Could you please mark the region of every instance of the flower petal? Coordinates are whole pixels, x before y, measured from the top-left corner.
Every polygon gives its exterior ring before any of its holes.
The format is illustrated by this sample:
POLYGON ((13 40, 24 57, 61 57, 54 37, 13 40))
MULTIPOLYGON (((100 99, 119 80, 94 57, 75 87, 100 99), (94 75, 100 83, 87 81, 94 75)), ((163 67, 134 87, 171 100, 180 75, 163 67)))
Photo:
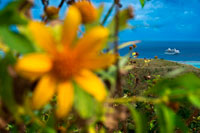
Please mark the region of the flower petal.
POLYGON ((19 59, 18 60, 15 67, 16 71, 20 73, 23 76, 30 78, 37 77, 42 75, 45 74, 45 73, 50 71, 52 67, 52 63, 50 57, 44 54, 36 53, 32 54, 28 54, 19 59))
POLYGON ((84 63, 83 66, 85 68, 94 70, 98 69, 105 68, 111 65, 115 62, 116 58, 116 55, 112 54, 102 54, 102 55, 95 57, 90 57, 86 60, 82 63, 84 63))
POLYGON ((61 43, 66 46, 69 46, 72 42, 77 34, 78 28, 81 23, 81 15, 77 8, 74 6, 70 6, 68 10, 68 12, 64 22, 62 34, 62 38, 61 43))
POLYGON ((106 90, 104 85, 102 81, 94 74, 92 72, 85 69, 81 71, 80 75, 75 77, 75 80, 80 86, 81 87, 87 92, 94 96, 98 101, 103 101, 105 99, 106 95, 106 90))
POLYGON ((54 39, 52 33, 51 35, 51 30, 47 27, 46 27, 44 23, 33 21, 31 21, 28 26, 28 27, 31 32, 33 36, 33 38, 40 47, 46 51, 51 53, 55 53, 56 49, 55 50, 56 46, 56 41, 54 39))
POLYGON ((33 95, 32 104, 34 109, 38 109, 42 107, 43 106, 49 102, 47 101, 50 101, 53 96, 55 92, 56 82, 53 77, 52 77, 48 75, 44 75, 46 76, 42 77, 35 89, 33 95))
POLYGON ((105 28, 101 26, 97 26, 99 27, 96 27, 92 29, 87 33, 78 41, 76 46, 75 49, 74 49, 77 54, 83 56, 88 56, 90 54, 96 53, 100 51, 103 47, 104 43, 106 40, 109 34, 109 33, 108 29, 105 28))
POLYGON ((61 83, 58 85, 58 89, 57 92, 58 90, 57 94, 58 92, 57 98, 57 102, 58 106, 56 112, 57 117, 59 118, 63 117, 67 115, 71 109, 73 104, 74 97, 73 84, 72 86, 71 82, 63 82, 65 83, 61 83))

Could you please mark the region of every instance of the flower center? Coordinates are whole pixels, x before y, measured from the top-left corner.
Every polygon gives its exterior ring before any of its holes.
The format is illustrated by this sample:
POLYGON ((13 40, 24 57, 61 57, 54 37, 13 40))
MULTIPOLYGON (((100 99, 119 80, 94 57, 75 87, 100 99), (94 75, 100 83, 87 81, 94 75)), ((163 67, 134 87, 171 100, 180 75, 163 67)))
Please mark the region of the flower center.
POLYGON ((68 54, 60 53, 62 54, 58 54, 57 57, 54 58, 53 63, 53 67, 52 71, 54 76, 62 80, 65 80, 70 79, 70 78, 78 73, 80 69, 79 60, 77 60, 75 56, 68 54))

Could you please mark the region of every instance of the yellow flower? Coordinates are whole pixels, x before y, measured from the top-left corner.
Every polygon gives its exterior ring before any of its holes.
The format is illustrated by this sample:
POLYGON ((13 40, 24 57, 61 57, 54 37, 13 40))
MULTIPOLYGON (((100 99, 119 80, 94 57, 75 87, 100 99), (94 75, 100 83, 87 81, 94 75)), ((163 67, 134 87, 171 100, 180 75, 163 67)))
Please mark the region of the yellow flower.
POLYGON ((93 5, 89 1, 83 0, 81 1, 79 1, 74 4, 74 6, 76 6, 79 10, 81 14, 82 18, 82 23, 87 24, 85 23, 90 23, 97 19, 98 14, 97 11, 93 5))
POLYGON ((139 54, 137 52, 133 52, 132 55, 134 58, 137 58, 139 54))
POLYGON ((16 67, 16 71, 20 74, 26 77, 33 78, 37 78, 41 77, 39 82, 34 91, 33 96, 32 104, 35 109, 39 109, 46 104, 51 100, 55 93, 57 94, 57 108, 56 113, 58 117, 63 117, 67 115, 71 108, 73 104, 74 93, 73 88, 72 82, 75 81, 82 88, 87 92, 96 98, 100 102, 104 100, 106 96, 106 90, 103 82, 91 71, 107 67, 112 64, 115 60, 115 56, 112 54, 98 54, 103 47, 103 45, 108 36, 108 30, 102 26, 96 27, 85 33, 83 37, 78 40, 75 44, 73 43, 77 34, 78 28, 81 22, 81 15, 78 9, 74 6, 70 6, 62 28, 61 38, 60 41, 55 40, 51 34, 51 30, 42 23, 38 22, 30 22, 29 27, 33 37, 38 45, 46 51, 47 54, 41 53, 34 53, 25 55, 17 61, 16 67))
POLYGON ((148 63, 152 60, 148 59, 144 59, 145 64, 146 63, 148 63))

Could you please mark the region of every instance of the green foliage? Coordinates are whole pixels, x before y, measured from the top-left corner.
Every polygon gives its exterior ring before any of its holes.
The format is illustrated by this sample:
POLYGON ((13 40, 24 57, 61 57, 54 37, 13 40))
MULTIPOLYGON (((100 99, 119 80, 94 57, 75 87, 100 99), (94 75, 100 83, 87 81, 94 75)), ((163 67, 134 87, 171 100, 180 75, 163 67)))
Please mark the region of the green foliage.
POLYGON ((18 24, 16 25, 20 24, 22 25, 27 24, 27 21, 24 16, 21 16, 23 15, 19 13, 19 9, 20 5, 24 0, 19 0, 11 2, 2 10, 0 10, 0 26, 7 26, 15 24, 18 24))
POLYGON ((160 105, 156 105, 156 112, 158 116, 158 119, 160 128, 160 132, 163 133, 173 133, 176 127, 176 126, 184 132, 187 133, 188 131, 188 129, 182 121, 180 117, 176 115, 173 111, 162 104, 158 104, 160 105))
POLYGON ((186 97, 192 94, 196 95, 197 97, 200 93, 200 92, 198 88, 200 87, 200 79, 196 76, 194 74, 188 73, 190 74, 186 74, 173 78, 165 78, 159 81, 151 90, 153 93, 158 95, 161 96, 167 95, 172 97, 174 98, 179 97, 177 98, 182 97, 180 98, 186 97))
POLYGON ((11 50, 17 51, 19 53, 24 54, 32 52, 36 51, 35 50, 35 49, 31 41, 29 40, 23 35, 19 33, 12 32, 9 27, 0 27, 0 38, 4 44, 8 46, 11 50))
POLYGON ((135 123, 136 127, 136 133, 143 133, 147 132, 147 125, 146 120, 144 116, 145 115, 141 113, 136 110, 133 106, 129 105, 126 106, 129 108, 129 109, 131 113, 131 115, 135 123))
POLYGON ((13 80, 8 71, 9 67, 11 67, 15 62, 15 58, 14 58, 12 53, 7 53, 5 57, 4 58, 0 60, 0 95, 2 100, 11 113, 15 114, 17 109, 16 103, 14 98, 13 87, 13 80))

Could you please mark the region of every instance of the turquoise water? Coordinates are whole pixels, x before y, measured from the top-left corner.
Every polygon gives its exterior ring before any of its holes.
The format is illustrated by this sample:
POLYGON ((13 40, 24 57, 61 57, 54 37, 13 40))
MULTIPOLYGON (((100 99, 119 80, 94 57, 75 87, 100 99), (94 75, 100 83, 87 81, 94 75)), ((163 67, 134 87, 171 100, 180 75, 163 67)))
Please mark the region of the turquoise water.
POLYGON ((180 63, 191 65, 194 66, 198 68, 200 68, 200 61, 183 61, 181 62, 180 63))

